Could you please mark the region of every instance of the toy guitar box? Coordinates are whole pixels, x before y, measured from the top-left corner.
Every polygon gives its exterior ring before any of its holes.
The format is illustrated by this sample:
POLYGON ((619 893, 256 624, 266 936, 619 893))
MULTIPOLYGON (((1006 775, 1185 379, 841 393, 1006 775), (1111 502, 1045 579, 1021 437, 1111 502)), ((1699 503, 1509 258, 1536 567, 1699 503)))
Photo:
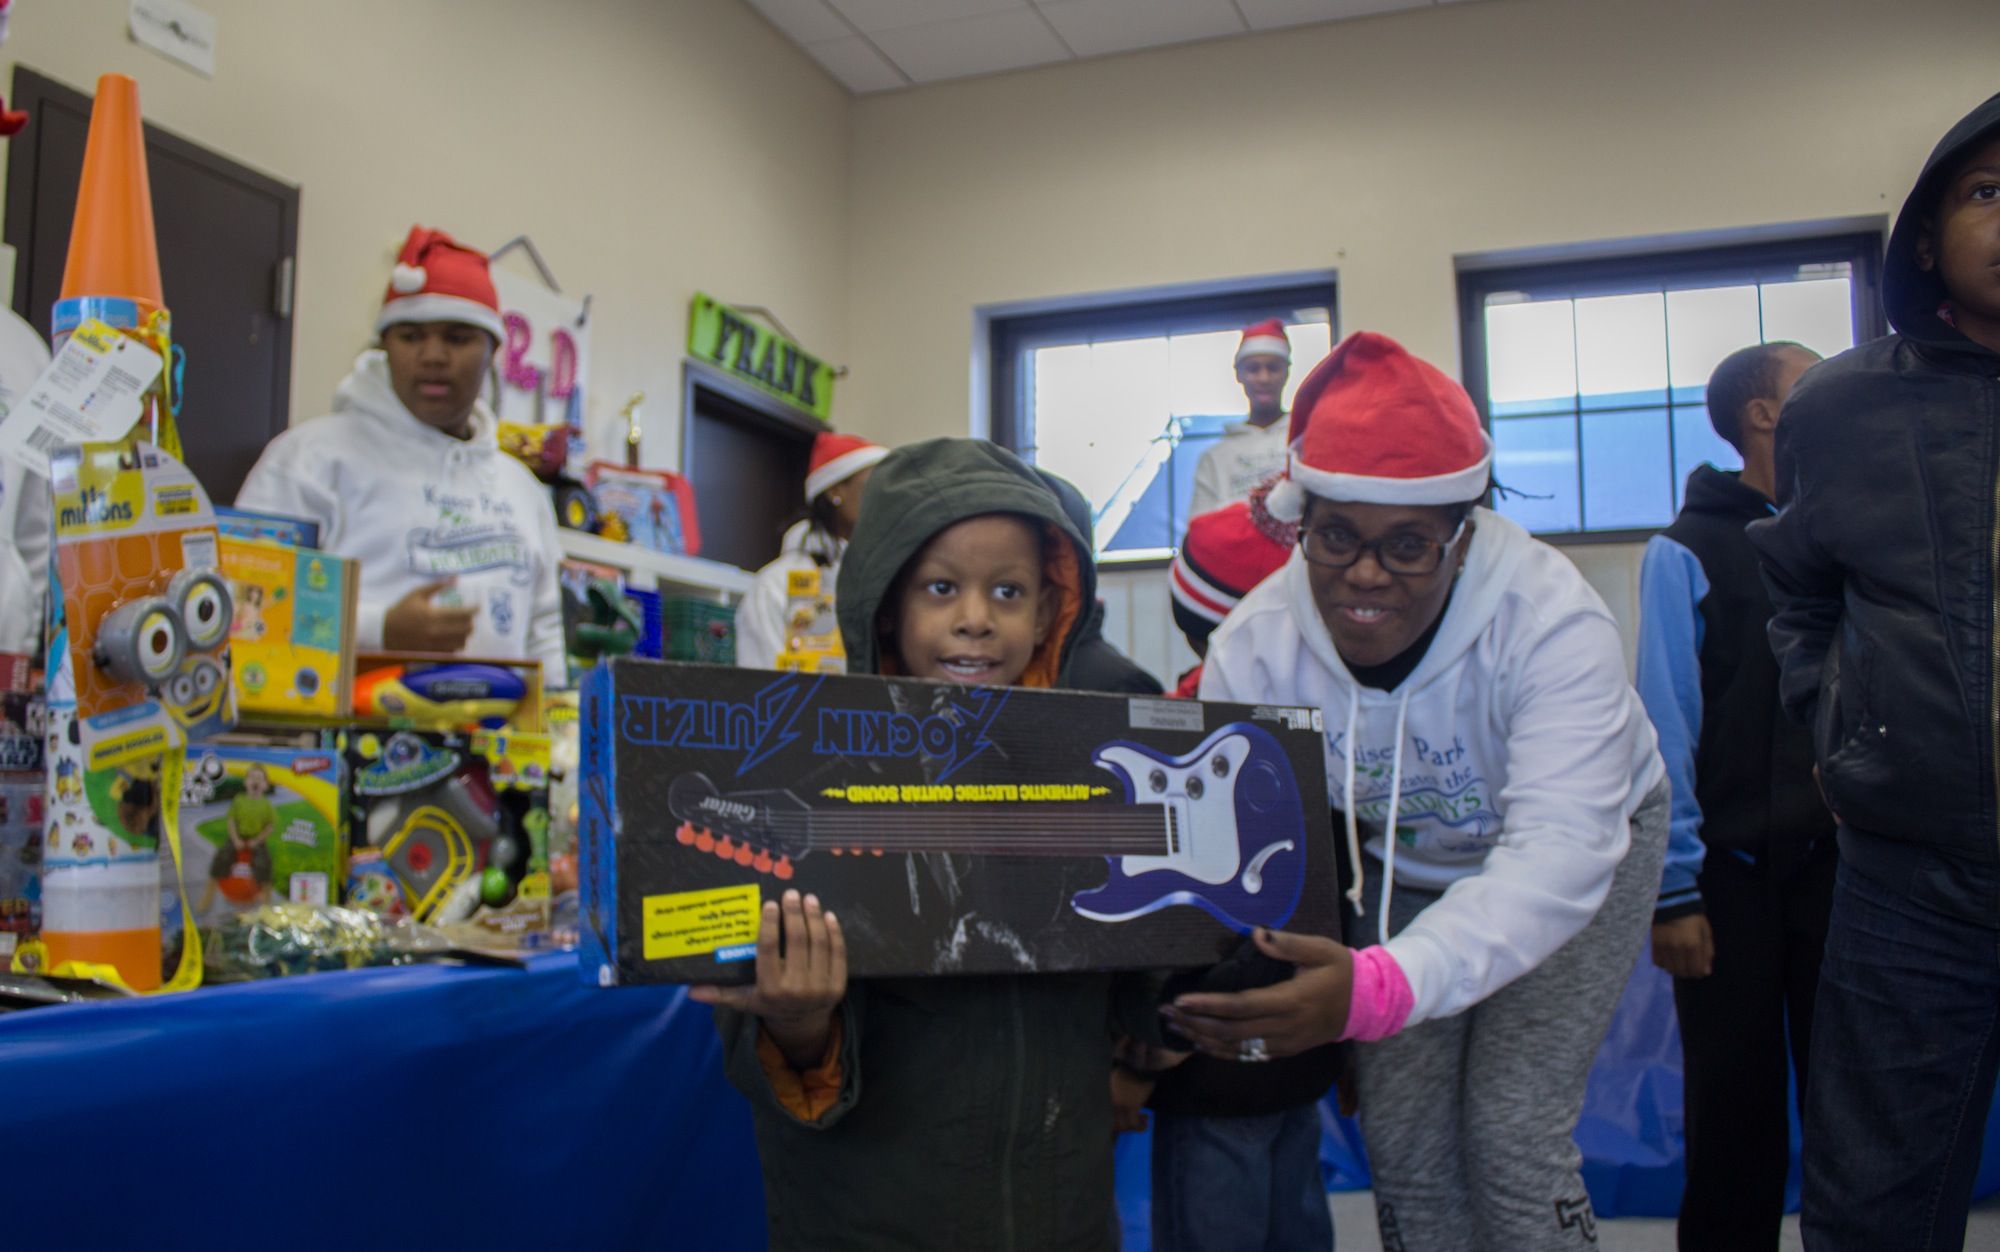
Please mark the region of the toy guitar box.
POLYGON ((1335 936, 1337 895, 1317 711, 1146 698, 614 660, 593 669, 583 689, 581 781, 581 959, 585 976, 599 983, 750 982, 761 906, 791 887, 816 894, 841 919, 854 977, 1206 966, 1257 925, 1335 936))

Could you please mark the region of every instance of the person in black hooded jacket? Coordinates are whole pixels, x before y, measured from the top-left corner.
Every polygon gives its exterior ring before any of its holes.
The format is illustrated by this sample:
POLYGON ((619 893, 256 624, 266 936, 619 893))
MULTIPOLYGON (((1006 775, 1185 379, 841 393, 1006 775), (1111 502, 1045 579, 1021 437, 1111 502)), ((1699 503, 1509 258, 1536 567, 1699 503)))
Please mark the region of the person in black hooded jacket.
POLYGON ((1883 300, 1896 333, 1841 354, 1810 371, 1787 401, 1777 439, 1781 516, 1751 525, 1776 611, 1769 628, 1787 711, 1811 727, 1821 786, 1839 822, 1839 867, 1816 1008, 1804 1134, 1803 1234, 1812 1250, 1961 1247, 1984 1124, 2000 1062, 2000 764, 2000 94, 1955 124, 1934 150, 1895 222, 1883 268, 1883 300))
POLYGON ((1678 1246, 1685 1251, 1778 1248, 1791 1162, 1787 1063, 1807 1082, 1812 1016, 1836 865, 1834 826, 1813 782, 1810 737, 1783 718, 1778 697, 1778 668, 1764 635, 1772 609, 1745 526, 1775 513, 1774 439, 1784 398, 1819 355, 1795 343, 1764 343, 1733 352, 1716 367, 1706 386, 1711 424, 1743 458, 1740 473, 1700 464, 1687 480, 1684 506, 1670 527, 1648 541, 1641 573, 1637 687, 1656 728, 1673 793, 1669 846, 1651 933, 1652 961, 1672 976, 1682 1042, 1687 1183, 1679 1211, 1678 1246))

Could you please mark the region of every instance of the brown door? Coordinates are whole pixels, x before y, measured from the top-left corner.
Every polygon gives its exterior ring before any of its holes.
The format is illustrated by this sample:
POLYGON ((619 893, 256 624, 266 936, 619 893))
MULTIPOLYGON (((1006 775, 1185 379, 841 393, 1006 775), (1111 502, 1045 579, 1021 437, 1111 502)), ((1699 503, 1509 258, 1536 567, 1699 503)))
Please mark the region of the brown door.
POLYGON ((814 435, 825 427, 691 361, 683 367, 686 375, 683 472, 695 486, 703 557, 755 571, 778 555, 787 524, 804 515, 803 489, 814 435))
MULTIPOLYGON (((288 426, 291 353, 290 287, 301 191, 148 124, 146 146, 165 299, 172 316, 173 340, 187 354, 180 423, 187 459, 215 502, 228 505, 266 443, 288 426)), ((32 121, 9 142, 4 240, 18 251, 13 308, 46 337, 64 266, 89 121, 90 97, 17 65, 9 103, 30 112, 32 121)))

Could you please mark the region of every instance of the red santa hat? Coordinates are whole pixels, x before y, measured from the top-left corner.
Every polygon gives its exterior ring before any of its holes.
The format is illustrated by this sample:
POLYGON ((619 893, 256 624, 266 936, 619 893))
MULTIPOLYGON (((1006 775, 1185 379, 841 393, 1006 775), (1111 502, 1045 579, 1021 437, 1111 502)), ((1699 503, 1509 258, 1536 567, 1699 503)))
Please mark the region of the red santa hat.
POLYGON ((376 327, 378 333, 395 324, 447 321, 474 325, 503 341, 505 333, 486 255, 461 245, 444 232, 413 225, 395 264, 376 327))
POLYGON ((1271 355, 1280 357, 1289 362, 1291 358, 1290 344, 1282 321, 1273 317, 1244 328, 1241 340, 1233 361, 1240 363, 1246 357, 1258 355, 1271 355))
POLYGON ((811 453, 804 491, 806 500, 809 505, 822 493, 853 475, 878 463, 888 455, 888 450, 858 437, 826 431, 816 436, 811 453))
POLYGON ((1295 395, 1289 429, 1290 458, 1285 476, 1270 494, 1267 506, 1274 517, 1293 522, 1302 518, 1308 494, 1339 501, 1401 505, 1448 505, 1479 499, 1489 487, 1492 445, 1465 390, 1454 380, 1381 334, 1357 332, 1340 343, 1307 377, 1295 395))
POLYGON ((1193 518, 1169 569, 1175 620, 1190 637, 1207 634, 1251 590, 1285 563, 1296 540, 1296 530, 1273 519, 1254 501, 1239 500, 1193 518))

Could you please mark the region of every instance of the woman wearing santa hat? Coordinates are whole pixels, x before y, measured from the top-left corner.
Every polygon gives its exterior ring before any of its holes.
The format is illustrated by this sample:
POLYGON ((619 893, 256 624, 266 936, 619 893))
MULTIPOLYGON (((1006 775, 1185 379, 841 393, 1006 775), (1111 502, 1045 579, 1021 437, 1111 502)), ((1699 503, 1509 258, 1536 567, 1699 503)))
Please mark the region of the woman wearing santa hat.
POLYGON ((518 461, 497 449, 495 416, 477 396, 504 330, 486 256, 419 225, 406 238, 376 323, 381 346, 363 352, 335 393, 333 414, 297 425, 268 445, 238 494, 237 507, 312 519, 320 526, 322 547, 361 563, 357 638, 361 649, 450 653, 539 660, 551 686, 567 685, 559 580, 560 548, 549 494, 518 461))
POLYGON ((1313 371, 1295 397, 1288 479, 1269 498, 1272 513, 1301 521, 1300 543, 1283 569, 1247 595, 1213 636, 1200 691, 1205 699, 1313 704, 1325 711, 1330 799, 1345 826, 1349 948, 1329 939, 1259 932, 1260 948, 1297 966, 1291 979, 1247 993, 1183 995, 1163 1012, 1207 1051, 1254 1062, 1338 1039, 1357 1039, 1358 1094, 1384 1244, 1411 1252, 1595 1247, 1595 1225, 1573 1136, 1592 1060, 1644 940, 1660 879, 1669 797, 1651 725, 1627 678, 1621 641, 1610 613, 1566 557, 1480 504, 1490 488, 1491 446, 1468 396, 1456 382, 1379 334, 1354 334, 1313 371))
POLYGON ((754 668, 775 668, 783 656, 840 659, 839 629, 832 613, 833 593, 841 558, 858 516, 863 492, 872 467, 888 455, 888 450, 860 438, 827 431, 815 437, 804 487, 807 515, 785 533, 779 556, 759 570, 748 593, 737 607, 735 619, 737 664, 754 668), (817 589, 800 595, 793 574, 816 573, 817 589))

